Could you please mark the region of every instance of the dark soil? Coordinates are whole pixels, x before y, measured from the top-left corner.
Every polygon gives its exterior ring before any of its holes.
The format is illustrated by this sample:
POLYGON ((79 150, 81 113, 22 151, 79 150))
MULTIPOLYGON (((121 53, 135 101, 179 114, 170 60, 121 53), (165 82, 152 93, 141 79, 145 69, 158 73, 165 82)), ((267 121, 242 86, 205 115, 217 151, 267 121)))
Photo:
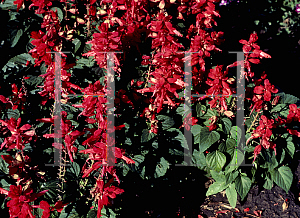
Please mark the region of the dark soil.
POLYGON ((134 178, 134 175, 128 175, 127 178, 131 178, 131 181, 121 182, 121 187, 131 191, 126 191, 115 199, 112 206, 118 208, 118 204, 122 207, 118 212, 120 217, 143 218, 150 217, 171 218, 175 217, 186 218, 215 217, 220 218, 253 218, 257 217, 272 218, 296 218, 300 217, 300 205, 299 200, 300 182, 300 165, 297 157, 293 171, 295 176, 291 189, 288 193, 276 185, 270 190, 263 189, 259 191, 258 186, 252 187, 244 201, 240 200, 239 195, 236 208, 232 208, 229 203, 224 192, 207 197, 205 196, 208 186, 214 181, 205 176, 196 169, 192 167, 174 167, 167 171, 167 176, 171 181, 165 180, 160 178, 151 180, 143 180, 138 177, 134 178))

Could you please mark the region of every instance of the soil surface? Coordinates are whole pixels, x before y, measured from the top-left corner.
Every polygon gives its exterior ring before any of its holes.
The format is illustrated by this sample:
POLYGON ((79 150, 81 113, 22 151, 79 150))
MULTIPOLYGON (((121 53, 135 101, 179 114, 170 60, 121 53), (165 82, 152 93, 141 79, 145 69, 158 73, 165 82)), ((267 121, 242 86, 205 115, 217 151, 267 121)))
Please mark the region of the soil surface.
MULTIPOLYGON (((263 189, 259 190, 258 186, 254 186, 249 192, 246 198, 242 202, 239 195, 236 208, 232 208, 229 203, 224 192, 213 195, 206 198, 206 193, 208 186, 214 181, 201 174, 194 167, 175 167, 168 170, 168 178, 173 182, 161 178, 150 180, 142 180, 138 178, 130 177, 132 180, 126 183, 121 181, 121 185, 126 190, 136 190, 134 191, 126 191, 115 199, 111 207, 122 205, 122 208, 118 211, 119 217, 144 218, 148 217, 171 218, 202 218, 254 218, 258 217, 269 218, 300 218, 300 212, 299 194, 300 190, 300 158, 297 157, 294 164, 290 165, 295 176, 290 191, 287 193, 275 184, 271 190, 263 189)), ((296 156, 300 155, 298 151, 296 156)))

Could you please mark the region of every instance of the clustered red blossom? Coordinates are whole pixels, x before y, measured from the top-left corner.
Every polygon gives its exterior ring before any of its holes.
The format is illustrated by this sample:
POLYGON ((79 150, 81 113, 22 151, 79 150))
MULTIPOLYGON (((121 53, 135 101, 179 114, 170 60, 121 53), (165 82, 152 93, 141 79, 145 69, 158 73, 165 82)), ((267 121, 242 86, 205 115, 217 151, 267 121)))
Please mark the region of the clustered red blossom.
POLYGON ((260 140, 259 145, 256 146, 254 152, 254 160, 255 160, 257 155, 260 153, 261 149, 261 147, 264 147, 265 149, 272 148, 275 152, 275 156, 276 154, 276 148, 275 150, 276 145, 274 142, 270 141, 270 138, 272 134, 272 130, 274 122, 274 120, 273 119, 269 119, 264 115, 262 115, 260 119, 260 121, 259 125, 254 131, 252 135, 252 138, 260 138, 260 140))

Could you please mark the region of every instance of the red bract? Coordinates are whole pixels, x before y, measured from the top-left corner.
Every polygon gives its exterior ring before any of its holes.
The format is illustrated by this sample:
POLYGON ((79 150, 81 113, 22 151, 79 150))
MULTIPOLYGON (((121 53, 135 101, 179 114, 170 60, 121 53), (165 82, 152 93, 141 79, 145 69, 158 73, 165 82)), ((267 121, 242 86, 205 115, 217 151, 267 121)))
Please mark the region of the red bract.
POLYGON ((39 172, 37 166, 31 167, 30 164, 31 160, 27 155, 24 157, 21 155, 17 153, 14 159, 12 156, 8 155, 1 155, 2 159, 8 164, 9 164, 8 169, 9 167, 9 174, 12 178, 17 180, 16 183, 17 185, 21 184, 23 186, 30 184, 31 184, 33 179, 39 181, 44 178, 44 172, 39 172), (35 177, 33 178, 31 177, 33 172, 34 174, 35 172, 35 177))
POLYGON ((113 180, 110 180, 108 183, 104 184, 104 181, 98 178, 95 186, 91 191, 92 196, 97 200, 98 205, 97 218, 100 218, 101 216, 101 211, 104 205, 108 205, 109 201, 108 197, 112 198, 112 199, 116 197, 117 194, 120 194, 124 192, 124 190, 119 188, 112 185, 110 186, 113 180))
POLYGON ((189 131, 191 127, 189 126, 193 125, 196 125, 198 121, 199 120, 194 117, 192 117, 192 113, 189 113, 184 119, 184 126, 187 131, 189 131))
POLYGON ((209 79, 205 82, 212 87, 208 89, 206 93, 208 95, 218 95, 220 94, 228 96, 232 95, 232 89, 227 81, 229 79, 226 76, 228 72, 226 71, 223 72, 222 69, 223 66, 221 65, 222 66, 217 66, 213 69, 211 69, 209 74, 208 75, 209 79))
MULTIPOLYGON (((29 203, 34 201, 48 191, 49 190, 45 190, 37 194, 33 193, 33 189, 31 188, 23 189, 25 188, 20 185, 17 186, 11 185, 9 191, 3 190, 5 189, 0 188, 1 193, 6 195, 12 199, 7 202, 7 207, 9 207, 9 209, 10 217, 15 218, 13 217, 22 218, 31 218, 35 217, 32 213, 34 206, 29 204, 29 203)), ((46 218, 50 216, 45 216, 42 218, 46 218)))
POLYGON ((14 119, 16 118, 11 117, 9 121, 6 121, 0 120, 0 122, 10 130, 11 134, 11 136, 4 139, 4 141, 1 145, 1 150, 5 146, 10 150, 15 148, 20 150, 24 150, 25 144, 30 142, 35 134, 35 130, 28 130, 32 127, 31 126, 30 124, 26 124, 21 127, 19 127, 21 123, 21 118, 18 118, 18 120, 14 119))
POLYGON ((209 127, 209 131, 211 131, 217 128, 216 121, 217 121, 217 117, 215 116, 211 116, 213 117, 209 118, 210 122, 210 125, 206 127, 209 127))
POLYGON ((256 86, 254 89, 254 93, 258 94, 263 96, 265 102, 266 101, 271 101, 271 93, 276 93, 278 92, 278 88, 277 90, 274 85, 271 85, 268 79, 265 79, 264 82, 264 86, 260 85, 261 86, 256 86))
MULTIPOLYGON (((95 59, 100 68, 104 68, 107 69, 107 52, 114 51, 119 51, 121 47, 121 43, 120 38, 121 33, 119 31, 109 32, 109 24, 104 22, 99 26, 100 33, 94 33, 93 36, 93 40, 86 42, 91 44, 92 45, 91 50, 90 52, 83 54, 83 56, 94 56, 95 59)), ((120 67, 119 69, 120 64, 118 59, 114 53, 113 56, 113 60, 109 61, 114 61, 116 66, 118 70, 114 69, 112 70, 120 72, 120 67)))
POLYGON ((275 156, 276 154, 276 145, 275 143, 270 141, 270 138, 272 134, 272 129, 274 126, 274 121, 273 119, 269 119, 264 115, 262 115, 260 119, 260 121, 259 125, 253 132, 251 136, 248 140, 247 143, 252 139, 260 138, 260 142, 259 144, 254 151, 254 161, 256 157, 260 152, 261 151, 261 147, 262 145, 265 149, 272 148, 275 152, 275 156))
MULTIPOLYGON (((78 136, 82 135, 84 133, 77 130, 73 130, 72 124, 70 120, 67 120, 67 113, 64 111, 62 111, 61 115, 61 136, 64 140, 66 146, 66 150, 71 161, 73 162, 73 157, 77 151, 77 148, 73 145, 78 136)), ((56 119, 56 117, 52 118, 46 118, 38 119, 38 121, 43 122, 54 123, 54 119, 56 119)), ((51 134, 44 134, 43 136, 46 138, 53 138, 57 137, 57 138, 61 137, 59 135, 57 136, 53 133, 51 134)), ((57 143, 53 143, 53 146, 58 148, 61 146, 64 150, 64 146, 62 144, 58 145, 57 143)))
POLYGON ((287 121, 285 122, 289 123, 293 121, 300 122, 300 109, 296 107, 298 106, 295 104, 290 104, 289 107, 289 113, 287 117, 287 121))

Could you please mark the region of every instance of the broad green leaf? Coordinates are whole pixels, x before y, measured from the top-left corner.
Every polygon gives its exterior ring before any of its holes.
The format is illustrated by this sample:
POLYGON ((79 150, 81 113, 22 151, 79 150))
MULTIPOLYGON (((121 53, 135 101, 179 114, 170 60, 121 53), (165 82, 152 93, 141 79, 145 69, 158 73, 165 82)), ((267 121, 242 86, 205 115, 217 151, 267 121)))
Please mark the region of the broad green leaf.
POLYGON ((33 64, 34 64, 34 60, 30 54, 26 53, 21 53, 23 54, 20 54, 10 59, 2 69, 5 73, 7 68, 13 68, 14 66, 21 65, 26 65, 27 61, 29 61, 33 64))
POLYGON ((76 53, 80 47, 81 46, 81 42, 78 38, 74 38, 72 42, 74 45, 74 53, 76 53))
POLYGON ((235 172, 227 172, 229 173, 225 172, 226 184, 229 184, 233 182, 234 180, 235 182, 235 180, 239 174, 239 172, 237 171, 233 171, 235 172))
POLYGON ((133 160, 136 162, 134 164, 137 166, 142 163, 145 159, 145 156, 141 155, 135 155, 133 158, 133 160))
POLYGON ((289 110, 289 106, 288 108, 287 104, 277 104, 273 109, 272 107, 271 113, 276 112, 283 111, 284 108, 287 108, 284 110, 289 110))
POLYGON ((194 144, 198 144, 200 141, 200 132, 203 127, 199 125, 194 125, 191 127, 191 131, 194 137, 194 144))
POLYGON ((248 179, 248 177, 241 174, 241 175, 238 176, 235 181, 235 187, 240 196, 242 201, 243 201, 249 191, 251 187, 251 181, 249 177, 248 179))
POLYGON ((162 125, 162 129, 165 130, 169 129, 170 128, 175 124, 174 120, 170 117, 165 115, 158 115, 157 118, 160 122, 161 120, 162 125))
POLYGON ((235 188, 235 183, 231 183, 233 184, 230 184, 226 190, 226 196, 229 202, 231 207, 235 208, 236 207, 237 197, 237 192, 235 188))
POLYGON ((222 153, 218 151, 214 151, 208 154, 207 153, 206 159, 207 167, 214 170, 218 172, 222 169, 226 162, 226 156, 222 153))
POLYGON ((265 176, 265 180, 266 178, 264 185, 263 186, 264 188, 269 190, 272 189, 273 185, 273 181, 267 176, 265 176))
POLYGON ((88 212, 87 217, 88 218, 96 218, 97 216, 97 211, 93 209, 92 209, 88 212))
POLYGON ((74 162, 71 162, 71 166, 69 170, 70 170, 70 172, 76 175, 77 178, 80 174, 81 170, 81 169, 78 163, 74 162))
POLYGON ((226 181, 226 176, 225 178, 224 172, 220 171, 222 172, 218 172, 214 170, 210 170, 211 175, 213 179, 217 182, 222 182, 226 181))
POLYGON ((226 152, 226 143, 223 142, 222 141, 218 147, 218 150, 221 152, 226 152))
POLYGON ((289 141, 287 141, 287 146, 286 150, 289 155, 293 158, 295 151, 295 147, 293 142, 289 141))
POLYGON ((199 118, 204 119, 208 119, 212 117, 212 116, 216 116, 216 112, 210 109, 208 109, 206 113, 201 117, 199 118))
POLYGON ((122 171, 124 177, 125 176, 126 176, 130 170, 130 166, 129 168, 128 164, 124 164, 122 165, 123 169, 123 173, 122 171))
POLYGON ((237 145, 236 140, 231 138, 227 138, 226 143, 226 152, 232 156, 234 155, 235 149, 237 145))
POLYGON ((286 166, 281 166, 281 167, 270 172, 271 173, 271 177, 272 179, 276 184, 287 192, 290 188, 292 183, 293 177, 293 176, 292 172, 290 168, 286 166))
POLYGON ((229 134, 232 126, 232 124, 231 120, 227 118, 223 118, 222 121, 224 125, 225 128, 224 129, 225 134, 229 134))
POLYGON ((166 175, 165 174, 169 168, 170 165, 168 161, 163 157, 161 157, 160 161, 161 162, 156 165, 156 169, 154 175, 155 179, 156 178, 166 175))
POLYGON ((23 34, 23 30, 22 29, 18 29, 16 32, 16 33, 12 39, 11 47, 14 47, 18 42, 20 38, 23 34))
POLYGON ((177 113, 182 116, 183 120, 191 111, 191 110, 187 105, 183 104, 181 104, 176 110, 177 113))
POLYGON ((300 99, 292 95, 283 93, 282 91, 281 93, 277 93, 276 96, 278 95, 281 96, 280 101, 281 104, 293 104, 298 103, 296 102, 300 99))
POLYGON ((268 170, 271 171, 278 166, 278 163, 274 152, 273 150, 273 154, 271 158, 269 163, 268 170))
POLYGON ((14 0, 6 0, 0 4, 0 8, 3 10, 15 10, 17 9, 17 5, 15 3, 14 5, 14 0))
POLYGON ((241 137, 241 133, 242 133, 240 128, 238 126, 235 126, 231 127, 230 133, 232 138, 238 143, 236 144, 239 144, 241 137))
POLYGON ((206 110, 206 106, 205 105, 201 105, 199 102, 196 106, 197 117, 199 117, 199 118, 204 115, 204 114, 206 110))
POLYGON ((155 134, 151 132, 150 133, 148 129, 143 129, 142 133, 141 140, 142 143, 150 141, 155 135, 155 134))
POLYGON ((285 158, 286 154, 285 150, 283 148, 280 159, 279 164, 281 164, 285 158))
POLYGON ((228 187, 229 186, 225 184, 225 181, 221 181, 223 182, 215 182, 209 186, 209 187, 206 193, 206 196, 210 196, 211 195, 216 194, 222 191, 228 187))
POLYGON ((0 184, 1 182, 1 187, 4 189, 9 191, 10 189, 10 185, 12 185, 8 183, 5 179, 1 179, 0 184))
POLYGON ((12 110, 14 109, 8 109, 7 112, 8 119, 13 118, 17 119, 16 120, 20 117, 20 113, 18 109, 12 110))
POLYGON ((229 165, 227 165, 225 169, 227 174, 228 173, 229 173, 235 170, 240 166, 244 159, 244 154, 241 150, 237 149, 235 149, 232 155, 231 154, 232 158, 232 159, 229 165))
POLYGON ((177 132, 178 134, 174 139, 178 140, 183 148, 184 148, 188 150, 189 150, 189 147, 186 139, 182 132, 178 129, 174 128, 171 128, 166 131, 173 132, 177 132))
POLYGON ((0 156, 0 170, 5 174, 9 174, 9 167, 8 169, 9 164, 5 162, 3 158, 0 156))
POLYGON ((203 152, 197 151, 196 148, 193 152, 192 159, 193 163, 196 164, 199 169, 204 169, 206 166, 206 160, 205 156, 203 152))
POLYGON ((209 128, 207 127, 203 127, 200 132, 200 138, 199 147, 201 152, 202 152, 206 151, 209 147, 220 139, 220 134, 218 132, 214 131, 209 131, 209 128))

